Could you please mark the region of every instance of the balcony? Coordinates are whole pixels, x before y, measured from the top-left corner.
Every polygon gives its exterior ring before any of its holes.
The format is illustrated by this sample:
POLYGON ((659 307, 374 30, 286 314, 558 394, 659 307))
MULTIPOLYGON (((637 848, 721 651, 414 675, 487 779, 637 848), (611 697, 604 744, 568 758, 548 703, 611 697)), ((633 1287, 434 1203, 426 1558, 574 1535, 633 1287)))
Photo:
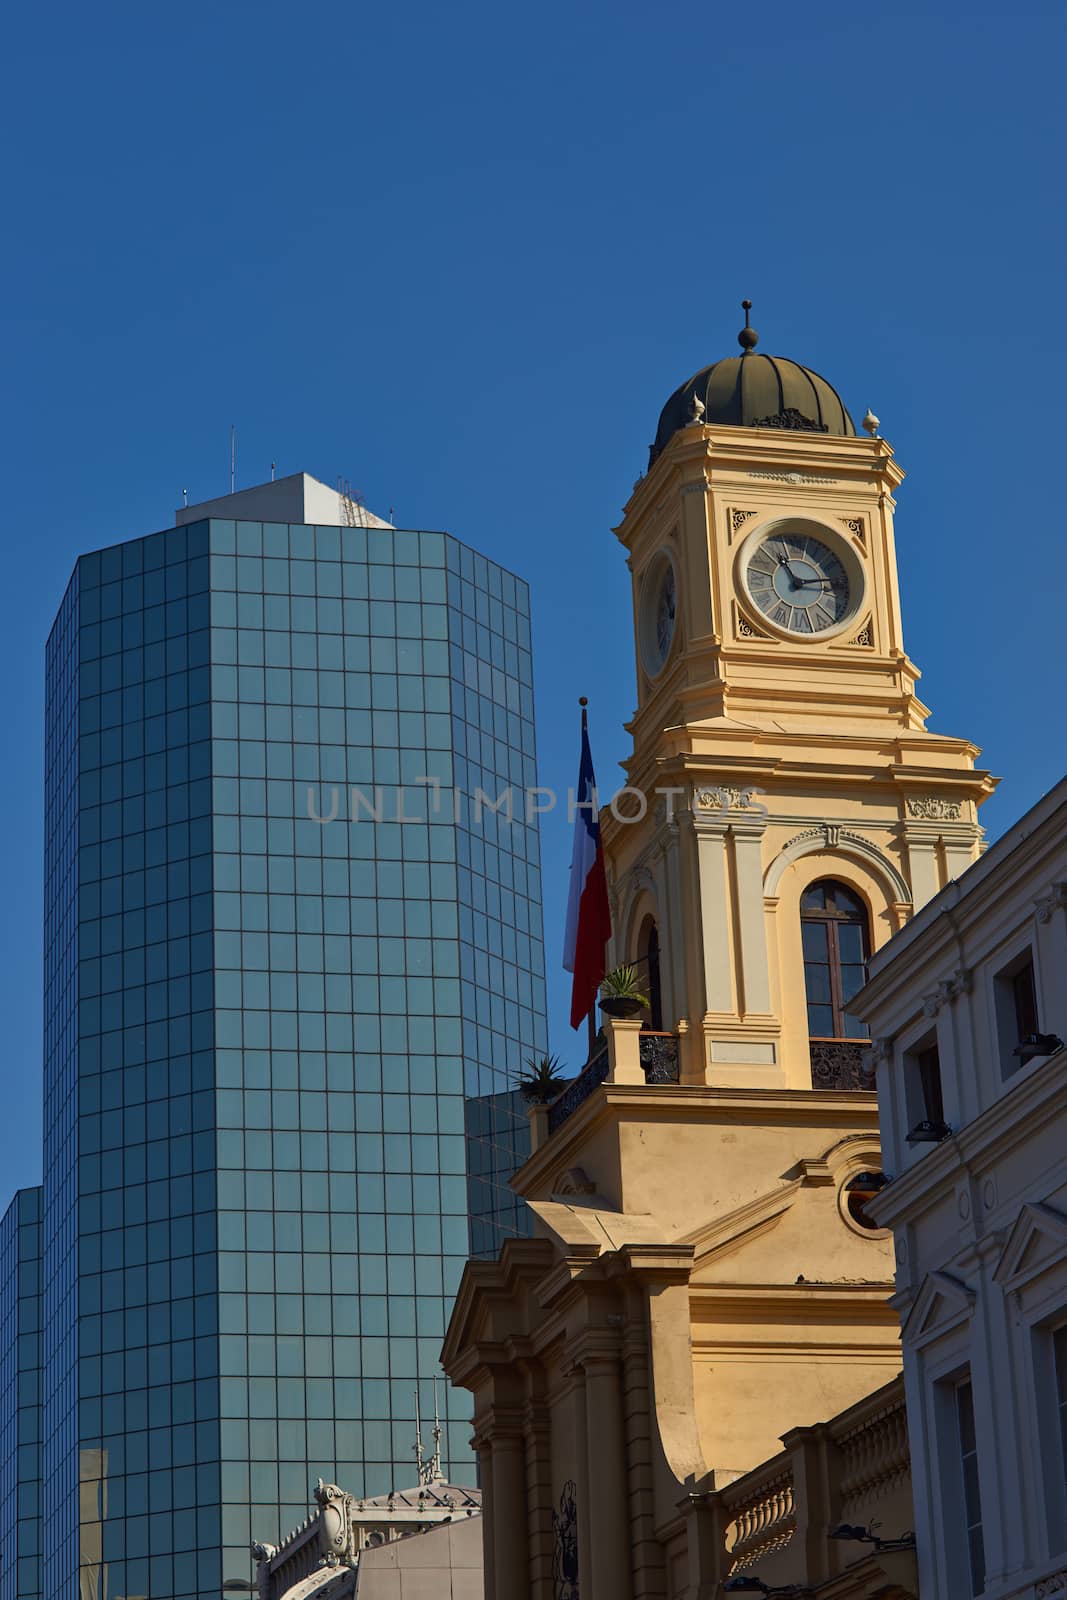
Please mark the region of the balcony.
POLYGON ((809 1042, 812 1088, 816 1090, 845 1091, 862 1090, 873 1091, 875 1087, 874 1067, 869 1040, 838 1038, 811 1038, 809 1042))
POLYGON ((569 1117, 608 1077, 610 1064, 606 1041, 591 1057, 580 1073, 557 1098, 547 1108, 548 1134, 554 1133, 569 1117))
POLYGON ((910 1464, 902 1381, 900 1377, 831 1420, 784 1434, 784 1451, 722 1488, 693 1496, 700 1514, 706 1516, 714 1566, 711 1576, 722 1584, 732 1577, 752 1575, 774 1587, 800 1585, 801 1593, 829 1582, 838 1600, 859 1600, 872 1594, 909 1596, 915 1594, 913 1527, 910 1464), (876 1526, 884 1537, 881 1549, 833 1540, 829 1531, 841 1523, 876 1526))
POLYGON ((591 1096, 599 1085, 607 1081, 632 1083, 639 1079, 625 1059, 632 1051, 632 1033, 636 1032, 637 1058, 645 1084, 679 1083, 680 1072, 678 1035, 672 1033, 631 1029, 631 1025, 608 1022, 606 1030, 607 1034, 580 1073, 547 1109, 547 1131, 549 1135, 555 1132, 585 1100, 591 1096))

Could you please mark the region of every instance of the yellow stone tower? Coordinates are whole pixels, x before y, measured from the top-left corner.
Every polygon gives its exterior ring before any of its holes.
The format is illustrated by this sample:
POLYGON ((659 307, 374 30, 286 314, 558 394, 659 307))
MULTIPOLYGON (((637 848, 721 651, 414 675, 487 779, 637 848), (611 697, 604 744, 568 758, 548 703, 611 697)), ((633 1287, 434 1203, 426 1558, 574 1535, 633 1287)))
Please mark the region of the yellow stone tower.
POLYGON ((512 1181, 534 1215, 534 1238, 509 1241, 497 1261, 468 1264, 441 1357, 452 1380, 472 1390, 486 1507, 486 1600, 548 1600, 551 1576, 570 1561, 591 1600, 706 1600, 724 1575, 793 1537, 797 1504, 775 1479, 735 1506, 728 1486, 777 1453, 783 1433, 814 1451, 804 1510, 812 1526, 841 1511, 841 1487, 814 1463, 827 1438, 822 1421, 865 1400, 900 1371, 899 1325, 891 1308, 892 1243, 863 1209, 881 1170, 870 1048, 847 1008, 870 954, 980 851, 977 807, 994 787, 969 742, 928 732, 903 640, 893 535, 894 494, 903 476, 869 413, 861 437, 832 386, 796 362, 762 355, 746 318, 741 354, 700 371, 664 406, 648 472, 635 486, 617 533, 631 564, 638 694, 626 791, 601 813, 613 922, 613 963, 639 961, 650 994, 650 1018, 604 1021, 604 1044, 555 1103, 532 1109, 533 1154, 512 1181))
POLYGON ((981 836, 975 809, 993 788, 989 775, 975 771, 973 744, 928 732, 915 684, 919 675, 904 650, 893 531, 894 493, 904 476, 868 413, 871 437, 859 437, 836 392, 823 379, 790 361, 760 355, 746 314, 742 355, 705 369, 672 395, 662 413, 649 472, 637 483, 617 532, 632 569, 638 702, 626 782, 634 789, 604 821, 617 960, 647 958, 650 936, 659 951, 659 1006, 669 1028, 683 1024, 684 1082, 760 1087, 850 1087, 860 1086, 840 993, 813 1015, 833 1024, 811 1049, 800 902, 816 881, 842 881, 860 903, 864 955, 880 945, 907 917, 975 859, 981 836))

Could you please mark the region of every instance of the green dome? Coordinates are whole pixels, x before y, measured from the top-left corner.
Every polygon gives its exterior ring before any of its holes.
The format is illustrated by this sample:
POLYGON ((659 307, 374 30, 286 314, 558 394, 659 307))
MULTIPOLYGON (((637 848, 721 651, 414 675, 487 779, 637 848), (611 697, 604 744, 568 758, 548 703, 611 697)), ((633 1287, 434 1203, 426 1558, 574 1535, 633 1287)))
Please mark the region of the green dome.
POLYGON ((745 302, 746 326, 739 337, 744 354, 718 361, 697 373, 671 395, 662 411, 654 444, 650 447, 650 466, 658 457, 675 433, 696 421, 713 426, 760 427, 855 437, 855 426, 838 393, 829 382, 816 373, 792 360, 755 353, 756 333, 747 325, 749 304, 745 302))

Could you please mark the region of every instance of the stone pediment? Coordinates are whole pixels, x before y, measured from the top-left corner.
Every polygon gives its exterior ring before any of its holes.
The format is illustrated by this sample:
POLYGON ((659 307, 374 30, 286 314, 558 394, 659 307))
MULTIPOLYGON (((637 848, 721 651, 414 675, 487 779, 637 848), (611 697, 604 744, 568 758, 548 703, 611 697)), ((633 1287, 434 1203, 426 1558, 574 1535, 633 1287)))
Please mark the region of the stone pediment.
POLYGON ((1052 1267, 1062 1266, 1067 1256, 1067 1216, 1044 1203, 1031 1203, 1023 1206, 1007 1238, 993 1277, 1008 1294, 1014 1291, 1052 1267))
POLYGON ((527 1239, 507 1240, 497 1261, 469 1260, 464 1268, 445 1340, 443 1359, 459 1360, 461 1351, 474 1362, 485 1347, 503 1348, 507 1341, 524 1333, 527 1322, 526 1308, 538 1285, 559 1258, 549 1239, 527 1239))
POLYGON ((804 1183, 804 1179, 796 1179, 766 1193, 680 1237, 678 1243, 691 1245, 694 1250, 694 1275, 702 1273, 718 1261, 744 1248, 765 1233, 776 1227, 795 1203, 804 1183))
POLYGON ((902 1327, 903 1343, 920 1346, 941 1335, 971 1317, 975 1303, 975 1293, 962 1281, 945 1272, 937 1271, 929 1273, 924 1280, 902 1327))

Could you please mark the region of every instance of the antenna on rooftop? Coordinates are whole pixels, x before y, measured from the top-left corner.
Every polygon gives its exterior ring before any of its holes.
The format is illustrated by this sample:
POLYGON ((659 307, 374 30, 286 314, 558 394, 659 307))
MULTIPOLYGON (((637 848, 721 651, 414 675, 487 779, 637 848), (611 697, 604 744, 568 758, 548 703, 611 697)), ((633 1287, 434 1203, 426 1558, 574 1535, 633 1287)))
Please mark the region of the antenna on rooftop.
POLYGON ((230 490, 231 496, 235 491, 235 466, 236 458, 235 435, 235 425, 231 424, 231 431, 230 472, 231 486, 230 490))
POLYGON ((414 1450, 417 1465, 418 1479, 420 1484, 426 1481, 423 1448, 421 1436, 421 1427, 418 1386, 414 1392, 415 1404, 415 1422, 416 1426, 414 1450))
POLYGON ((434 1426, 432 1430, 432 1436, 434 1443, 434 1451, 429 1465, 430 1481, 440 1480, 443 1476, 441 1464, 441 1456, 440 1445, 442 1434, 439 1414, 438 1401, 437 1379, 436 1374, 433 1381, 434 1393, 434 1426))
POLYGON ((440 1444, 442 1433, 439 1417, 438 1404, 437 1381, 435 1376, 434 1381, 434 1425, 432 1431, 434 1446, 433 1454, 428 1461, 425 1457, 422 1439, 418 1388, 414 1391, 416 1429, 414 1451, 420 1485, 428 1485, 442 1479, 440 1444))
POLYGON ((271 466, 271 482, 275 482, 275 476, 276 464, 272 459, 271 466))

